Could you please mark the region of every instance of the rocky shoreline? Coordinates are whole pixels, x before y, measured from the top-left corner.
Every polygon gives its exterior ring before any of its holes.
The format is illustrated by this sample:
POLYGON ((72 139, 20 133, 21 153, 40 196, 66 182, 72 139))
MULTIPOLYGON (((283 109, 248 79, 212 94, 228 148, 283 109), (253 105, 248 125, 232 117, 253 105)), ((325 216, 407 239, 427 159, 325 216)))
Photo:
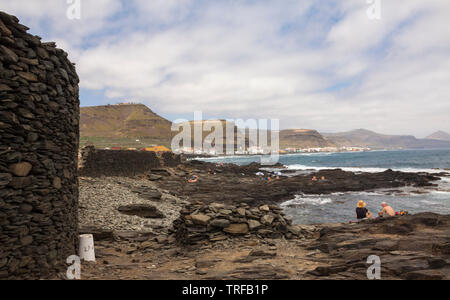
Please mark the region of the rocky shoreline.
POLYGON ((367 256, 378 255, 385 261, 392 265, 383 270, 384 279, 449 279, 450 253, 450 217, 431 214, 422 214, 357 224, 334 224, 310 226, 293 224, 278 206, 280 202, 291 199, 296 193, 329 193, 347 191, 368 191, 380 188, 421 187, 433 187, 441 174, 436 175, 393 172, 355 174, 338 170, 321 171, 315 174, 283 177, 270 183, 255 175, 262 167, 256 164, 242 167, 190 161, 173 167, 162 167, 134 177, 84 177, 80 179, 80 233, 93 233, 96 241, 98 261, 95 265, 84 263, 83 279, 367 279, 367 256), (311 182, 311 176, 326 177, 326 182, 311 182), (198 176, 198 182, 189 184, 187 180, 192 175, 198 176))
POLYGON ((265 176, 274 176, 271 172, 264 171, 265 175, 260 177, 254 175, 262 169, 260 164, 253 164, 246 166, 226 165, 222 166, 203 162, 191 161, 172 170, 171 175, 162 177, 155 181, 159 187, 169 191, 176 197, 187 197, 192 200, 208 203, 217 203, 238 204, 243 202, 251 206, 256 206, 268 204, 275 204, 292 199, 298 194, 328 194, 340 192, 372 191, 383 188, 420 187, 431 187, 436 186, 435 182, 448 173, 434 174, 403 173, 390 170, 380 173, 363 173, 357 174, 338 169, 332 170, 324 170, 310 174, 285 177, 269 182, 264 181, 265 176), (193 175, 199 176, 199 181, 195 184, 188 184, 186 179, 193 175), (311 180, 314 176, 319 179, 316 183, 311 180), (324 181, 320 180, 324 176, 324 181))

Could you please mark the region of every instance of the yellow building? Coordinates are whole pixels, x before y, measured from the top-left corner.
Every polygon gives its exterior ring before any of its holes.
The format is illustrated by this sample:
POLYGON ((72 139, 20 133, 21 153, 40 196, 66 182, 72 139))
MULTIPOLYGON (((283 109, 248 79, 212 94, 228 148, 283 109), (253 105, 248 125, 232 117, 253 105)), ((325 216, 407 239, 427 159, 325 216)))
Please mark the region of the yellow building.
POLYGON ((163 152, 172 152, 167 147, 163 146, 154 146, 156 147, 146 148, 145 147, 145 151, 160 153, 163 152))

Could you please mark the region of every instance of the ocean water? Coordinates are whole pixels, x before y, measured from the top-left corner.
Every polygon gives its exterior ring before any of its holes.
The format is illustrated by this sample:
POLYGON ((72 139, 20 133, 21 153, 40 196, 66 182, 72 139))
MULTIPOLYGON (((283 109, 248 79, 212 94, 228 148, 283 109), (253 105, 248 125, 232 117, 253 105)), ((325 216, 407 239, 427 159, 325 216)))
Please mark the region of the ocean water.
MULTIPOLYGON (((406 210, 411 213, 428 212, 434 212, 444 214, 450 214, 450 176, 446 176, 436 183, 438 187, 426 188, 406 188, 391 190, 379 190, 367 192, 338 193, 329 195, 298 195, 293 199, 282 204, 287 214, 293 217, 295 224, 313 224, 346 222, 355 220, 355 209, 358 201, 363 200, 368 204, 367 208, 374 214, 381 210, 381 202, 387 202, 397 211, 406 210)), ((340 168, 344 170, 356 172, 382 172, 388 169, 410 172, 422 172, 437 173, 450 171, 450 150, 407 150, 403 151, 382 151, 347 153, 324 153, 296 154, 280 156, 280 162, 296 174, 306 174, 318 170, 340 168)), ((214 162, 232 163, 240 165, 244 165, 261 161, 258 156, 236 156, 205 159, 205 161, 214 162)))

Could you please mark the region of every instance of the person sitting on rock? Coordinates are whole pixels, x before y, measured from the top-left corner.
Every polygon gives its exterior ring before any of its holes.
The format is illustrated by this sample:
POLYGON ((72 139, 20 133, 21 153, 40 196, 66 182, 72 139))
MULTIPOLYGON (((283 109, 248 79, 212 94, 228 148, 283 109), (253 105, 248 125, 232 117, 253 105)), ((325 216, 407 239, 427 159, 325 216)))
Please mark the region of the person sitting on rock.
POLYGON ((189 183, 197 183, 199 178, 198 176, 194 175, 189 179, 189 183))
POLYGON ((372 218, 372 214, 368 210, 366 207, 367 205, 362 199, 358 204, 356 210, 357 219, 359 220, 370 219, 372 218))
POLYGON ((313 182, 317 182, 318 180, 316 176, 315 175, 312 179, 313 182))
POLYGON ((385 202, 383 202, 382 205, 383 209, 379 214, 380 217, 394 217, 396 214, 393 208, 390 206, 385 202))

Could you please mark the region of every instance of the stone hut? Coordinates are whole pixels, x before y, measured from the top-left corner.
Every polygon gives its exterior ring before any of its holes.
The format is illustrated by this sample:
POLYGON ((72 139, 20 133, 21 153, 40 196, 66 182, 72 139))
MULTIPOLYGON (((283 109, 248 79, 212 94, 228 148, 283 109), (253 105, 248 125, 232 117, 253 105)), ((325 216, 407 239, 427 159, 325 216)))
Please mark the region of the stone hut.
POLYGON ((0 218, 0 279, 24 279, 51 278, 58 272, 66 270, 66 261, 68 257, 77 253, 77 242, 78 238, 77 221, 78 199, 77 158, 79 139, 79 80, 74 66, 68 59, 68 54, 57 48, 54 43, 42 43, 40 38, 27 33, 28 28, 20 24, 16 17, 0 12, 0 218))

